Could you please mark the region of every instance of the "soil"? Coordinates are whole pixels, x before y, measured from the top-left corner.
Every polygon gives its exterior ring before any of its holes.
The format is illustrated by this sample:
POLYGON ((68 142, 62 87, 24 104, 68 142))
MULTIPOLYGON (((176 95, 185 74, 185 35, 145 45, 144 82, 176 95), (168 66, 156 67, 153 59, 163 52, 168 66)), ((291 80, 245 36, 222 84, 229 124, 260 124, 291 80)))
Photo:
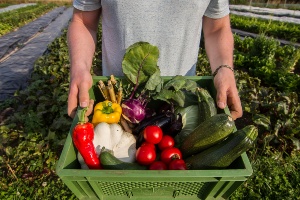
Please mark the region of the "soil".
POLYGON ((236 127, 238 130, 244 128, 245 126, 253 124, 252 117, 253 116, 249 113, 244 112, 242 117, 235 120, 235 123, 236 127))

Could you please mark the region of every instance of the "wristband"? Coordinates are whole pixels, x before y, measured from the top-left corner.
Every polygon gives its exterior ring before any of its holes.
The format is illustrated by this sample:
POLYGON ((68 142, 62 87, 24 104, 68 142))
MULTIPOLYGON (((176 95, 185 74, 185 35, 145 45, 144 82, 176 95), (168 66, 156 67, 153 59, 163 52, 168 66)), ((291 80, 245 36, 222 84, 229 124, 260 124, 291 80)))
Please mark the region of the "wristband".
POLYGON ((223 67, 230 69, 233 73, 234 71, 234 70, 231 66, 227 65, 220 65, 214 72, 212 75, 214 78, 216 76, 219 70, 223 67))

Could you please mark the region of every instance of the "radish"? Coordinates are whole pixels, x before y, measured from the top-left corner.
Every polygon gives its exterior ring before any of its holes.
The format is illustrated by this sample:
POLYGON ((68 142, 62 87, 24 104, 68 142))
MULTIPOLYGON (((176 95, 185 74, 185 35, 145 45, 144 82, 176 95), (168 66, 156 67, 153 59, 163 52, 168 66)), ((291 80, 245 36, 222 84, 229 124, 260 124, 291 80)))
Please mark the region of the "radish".
POLYGON ((160 71, 157 65, 157 61, 159 56, 159 51, 157 47, 150 44, 146 42, 137 42, 126 49, 126 51, 122 63, 122 69, 125 76, 134 87, 134 88, 129 99, 124 100, 122 103, 122 116, 127 120, 132 123, 136 124, 141 122, 146 116, 146 105, 150 100, 148 92, 153 93, 159 92, 163 83, 163 81, 160 75, 160 71), (138 90, 140 93, 136 99, 135 94, 138 90))
POLYGON ((145 118, 146 114, 146 110, 145 112, 146 106, 142 102, 137 99, 126 99, 122 104, 122 114, 125 119, 132 123, 138 123, 142 121, 145 118))

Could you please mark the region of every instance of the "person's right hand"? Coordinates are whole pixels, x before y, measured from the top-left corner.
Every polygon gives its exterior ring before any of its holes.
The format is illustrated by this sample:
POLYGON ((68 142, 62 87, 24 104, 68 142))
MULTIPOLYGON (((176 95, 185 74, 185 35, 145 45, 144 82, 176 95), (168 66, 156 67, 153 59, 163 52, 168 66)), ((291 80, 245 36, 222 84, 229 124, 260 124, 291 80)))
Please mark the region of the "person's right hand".
POLYGON ((238 118, 242 117, 243 113, 242 107, 235 81, 234 73, 230 70, 226 68, 222 68, 218 71, 217 75, 214 78, 214 84, 217 91, 216 99, 217 103, 217 105, 220 109, 224 109, 227 105, 230 111, 232 117, 235 121, 238 118))
POLYGON ((86 113, 86 117, 92 113, 94 101, 89 99, 89 94, 88 92, 91 87, 93 82, 92 77, 89 70, 72 70, 70 80, 69 92, 68 99, 68 115, 73 118, 75 116, 78 105, 78 103, 81 108, 88 107, 88 109, 86 113))

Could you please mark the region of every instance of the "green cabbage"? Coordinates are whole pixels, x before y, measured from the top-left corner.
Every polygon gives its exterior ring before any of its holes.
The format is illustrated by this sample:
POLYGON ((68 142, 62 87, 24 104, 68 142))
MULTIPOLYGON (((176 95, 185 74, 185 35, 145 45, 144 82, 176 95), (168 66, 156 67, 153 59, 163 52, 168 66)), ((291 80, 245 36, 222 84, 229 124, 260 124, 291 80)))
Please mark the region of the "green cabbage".
POLYGON ((190 105, 192 106, 184 107, 186 108, 180 107, 176 108, 175 113, 175 114, 179 113, 182 115, 182 119, 183 127, 180 133, 177 134, 174 139, 175 139, 175 143, 177 147, 180 147, 183 142, 188 135, 199 125, 199 112, 198 105, 190 105))

